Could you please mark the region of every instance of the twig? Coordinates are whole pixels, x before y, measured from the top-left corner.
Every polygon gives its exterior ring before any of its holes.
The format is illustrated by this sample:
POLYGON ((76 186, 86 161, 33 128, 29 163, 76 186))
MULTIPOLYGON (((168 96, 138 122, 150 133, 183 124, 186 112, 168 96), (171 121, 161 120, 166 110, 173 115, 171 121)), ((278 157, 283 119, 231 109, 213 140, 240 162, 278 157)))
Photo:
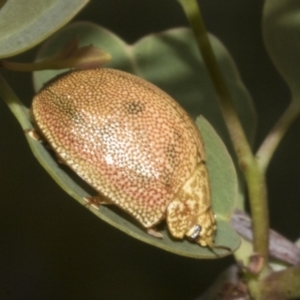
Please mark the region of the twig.
POLYGON ((178 0, 182 6, 195 36, 199 48, 217 93, 220 107, 238 159, 241 168, 244 174, 248 188, 251 210, 253 221, 254 247, 254 251, 265 258, 265 266, 268 261, 268 239, 269 221, 267 197, 266 186, 264 175, 261 171, 251 149, 237 114, 229 91, 227 87, 221 71, 214 54, 209 40, 207 34, 200 10, 196 0, 178 0))
POLYGON ((300 105, 299 101, 292 101, 289 105, 286 110, 274 126, 273 128, 267 136, 257 152, 256 157, 262 172, 266 172, 266 170, 272 157, 280 142, 291 125, 296 119, 300 113, 300 105))

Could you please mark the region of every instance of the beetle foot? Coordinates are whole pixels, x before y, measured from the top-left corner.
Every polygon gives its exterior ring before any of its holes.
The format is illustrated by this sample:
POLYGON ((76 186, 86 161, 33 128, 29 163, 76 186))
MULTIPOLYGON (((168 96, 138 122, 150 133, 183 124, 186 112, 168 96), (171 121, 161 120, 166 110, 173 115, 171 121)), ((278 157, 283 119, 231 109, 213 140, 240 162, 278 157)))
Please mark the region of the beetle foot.
POLYGON ((163 238, 163 234, 159 231, 155 230, 157 229, 152 228, 148 228, 147 231, 148 234, 154 237, 162 239, 163 238))
POLYGON ((43 138, 40 135, 35 129, 25 129, 24 132, 25 133, 27 134, 33 139, 40 142, 44 142, 43 138))
POLYGON ((97 196, 85 197, 82 199, 87 202, 84 206, 86 206, 88 208, 93 207, 95 209, 99 210, 99 207, 102 205, 106 205, 113 204, 106 200, 102 197, 98 195, 97 196))
POLYGON ((67 164, 56 152, 55 155, 56 159, 59 164, 67 165, 67 164))

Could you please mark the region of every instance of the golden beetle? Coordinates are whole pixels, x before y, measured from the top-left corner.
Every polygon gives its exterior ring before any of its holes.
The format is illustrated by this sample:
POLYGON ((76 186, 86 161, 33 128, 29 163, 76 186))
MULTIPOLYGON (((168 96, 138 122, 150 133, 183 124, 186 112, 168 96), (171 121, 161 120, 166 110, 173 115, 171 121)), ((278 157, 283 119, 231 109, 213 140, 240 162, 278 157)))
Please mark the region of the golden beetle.
POLYGON ((154 230, 155 226, 165 218, 172 237, 180 239, 187 237, 203 246, 214 248, 214 238, 216 231, 216 220, 211 208, 211 198, 208 174, 205 162, 205 152, 201 136, 194 123, 181 106, 162 90, 142 79, 124 72, 106 68, 88 70, 72 71, 62 76, 47 85, 34 97, 32 108, 33 119, 38 131, 61 159, 100 194, 92 199, 95 204, 110 203, 116 205, 131 215, 146 228, 154 230))

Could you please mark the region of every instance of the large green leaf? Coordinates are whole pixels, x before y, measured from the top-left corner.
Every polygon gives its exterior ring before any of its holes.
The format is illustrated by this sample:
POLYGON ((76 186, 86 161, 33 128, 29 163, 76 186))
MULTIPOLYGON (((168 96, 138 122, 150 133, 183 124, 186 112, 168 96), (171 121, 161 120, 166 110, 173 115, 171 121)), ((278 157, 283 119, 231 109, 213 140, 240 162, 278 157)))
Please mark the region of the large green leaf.
MULTIPOLYGON (((233 230, 230 224, 230 216, 234 208, 237 197, 237 179, 234 166, 225 146, 214 130, 205 119, 202 117, 197 119, 197 124, 203 136, 207 155, 207 163, 212 189, 212 196, 213 208, 217 218, 218 227, 215 242, 218 245, 229 247, 233 251, 238 248, 240 241, 238 234, 233 230)), ((137 239, 166 250, 181 255, 197 258, 215 258, 224 256, 230 254, 230 252, 222 249, 216 249, 212 251, 207 248, 200 247, 199 245, 191 243, 186 240, 175 240, 170 237, 166 225, 162 226, 163 239, 157 239, 147 234, 145 230, 130 217, 118 209, 111 207, 100 206, 100 210, 89 208, 96 216, 137 239)), ((27 135, 27 139, 34 154, 41 164, 59 185, 71 196, 81 204, 85 205, 84 197, 92 195, 86 187, 76 178, 62 167, 45 146, 27 135)), ((28 109, 19 101, 11 89, 2 80, 0 83, 0 93, 20 123, 23 129, 27 129, 32 128, 29 117, 28 109)))
MULTIPOLYGON (((112 32, 100 26, 87 22, 78 22, 66 26, 44 44, 39 53, 37 59, 40 60, 48 57, 55 53, 65 45, 68 40, 75 36, 79 38, 81 46, 93 44, 111 54, 113 59, 106 66, 133 73, 155 84, 173 96, 194 118, 201 114, 207 119, 222 138, 233 157, 236 158, 218 103, 217 96, 204 63, 194 39, 192 32, 186 28, 171 29, 161 33, 148 35, 132 45, 127 44, 112 32)), ((250 96, 242 82, 236 67, 230 55, 220 41, 216 37, 209 35, 212 46, 225 77, 247 136, 250 141, 254 138, 256 123, 256 117, 250 96)), ((46 70, 33 73, 36 92, 41 88, 43 84, 64 70, 46 70)), ((243 209, 243 190, 240 184, 238 206, 243 209)))
POLYGON ((196 119, 196 124, 203 137, 204 142, 206 149, 206 157, 208 162, 214 161, 213 165, 208 163, 208 169, 210 176, 210 180, 213 202, 213 210, 217 213, 219 218, 229 221, 234 208, 236 204, 236 196, 237 192, 236 187, 236 179, 235 170, 233 164, 229 164, 228 161, 231 160, 224 144, 223 144, 210 124, 201 116, 196 119))
POLYGON ((10 0, 0 9, 0 58, 12 56, 24 51, 34 46, 49 36, 72 19, 88 2, 88 0, 66 0, 62 1, 58 0, 32 0, 28 1, 20 0, 10 0))
MULTIPOLYGON (((221 113, 218 106, 217 97, 203 61, 189 29, 181 28, 147 36, 133 45, 128 45, 118 37, 109 31, 99 26, 85 22, 71 24, 59 32, 43 45, 38 56, 39 61, 55 53, 65 45, 67 41, 75 36, 79 38, 81 46, 92 44, 101 48, 112 55, 113 59, 107 66, 127 71, 138 75, 154 83, 172 95, 194 118, 202 113, 212 126, 202 117, 197 119, 197 125, 203 136, 207 153, 207 162, 211 184, 213 209, 217 216, 218 228, 215 243, 235 250, 240 242, 239 237, 231 227, 230 222, 230 217, 233 210, 242 197, 243 193, 237 188, 237 177, 231 158, 221 140, 225 141, 227 147, 231 150, 231 145, 221 113)), ((164 239, 160 240, 150 236, 128 216, 119 210, 108 207, 102 207, 99 211, 91 209, 98 217, 138 239, 169 251, 182 255, 199 258, 215 258, 217 253, 220 257, 230 253, 219 248, 214 251, 198 246, 187 241, 175 241, 171 239, 166 228, 163 228, 164 239)), ((222 44, 215 37, 210 36, 211 43, 232 94, 247 135, 250 141, 254 134, 255 126, 255 117, 250 97, 242 82, 230 56, 222 44)), ((67 193, 84 205, 83 197, 89 195, 89 191, 56 162, 44 147, 37 142, 29 139, 30 144, 36 156, 49 173, 67 193)), ((33 73, 36 90, 40 89, 46 82, 64 70, 58 71, 45 70, 33 73)), ((24 128, 29 128, 30 124, 25 109, 19 110, 16 115, 24 128)), ((20 105, 12 104, 10 108, 14 109, 20 105)))
MULTIPOLYGON (((92 44, 101 48, 112 55, 112 59, 106 66, 133 73, 157 85, 176 99, 194 118, 201 114, 205 116, 222 137, 227 146, 231 147, 228 134, 218 105, 217 96, 191 31, 187 28, 172 29, 161 33, 148 35, 132 45, 127 44, 113 33, 102 27, 88 22, 78 22, 69 25, 62 29, 43 45, 38 55, 38 61, 55 53, 60 49, 73 37, 78 36, 81 46, 92 44)), ((240 117, 249 140, 253 138, 255 131, 256 118, 250 95, 242 82, 234 63, 226 49, 216 37, 209 35, 215 53, 219 62, 236 105, 240 117)), ((39 90, 44 83, 63 71, 47 70, 34 73, 35 89, 39 90)))

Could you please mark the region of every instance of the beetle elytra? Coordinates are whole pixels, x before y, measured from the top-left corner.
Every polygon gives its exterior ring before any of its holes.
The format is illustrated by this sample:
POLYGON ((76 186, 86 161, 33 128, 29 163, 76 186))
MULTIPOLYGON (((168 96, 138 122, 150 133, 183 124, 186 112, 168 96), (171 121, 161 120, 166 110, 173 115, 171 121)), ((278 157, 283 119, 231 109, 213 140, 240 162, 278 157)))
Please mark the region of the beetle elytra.
POLYGON ((206 167, 204 147, 201 136, 193 121, 179 104, 163 91, 144 80, 130 74, 112 69, 103 68, 99 69, 72 71, 47 84, 34 98, 32 106, 32 114, 37 130, 45 139, 61 160, 73 170, 99 193, 99 199, 116 205, 131 215, 145 228, 152 229, 165 219, 171 235, 178 239, 188 238, 202 246, 215 247, 214 240, 217 227, 216 220, 211 208, 211 196, 208 172, 206 167))

